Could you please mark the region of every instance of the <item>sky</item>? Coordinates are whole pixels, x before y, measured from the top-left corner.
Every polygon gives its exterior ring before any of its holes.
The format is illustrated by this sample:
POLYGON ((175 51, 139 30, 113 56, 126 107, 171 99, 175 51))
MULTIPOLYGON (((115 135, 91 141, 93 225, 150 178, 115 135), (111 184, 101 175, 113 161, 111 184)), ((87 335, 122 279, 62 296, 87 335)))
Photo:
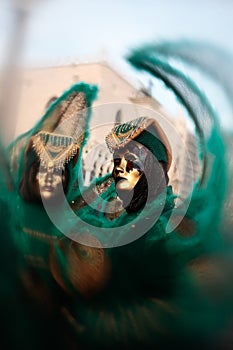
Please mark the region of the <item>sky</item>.
MULTIPOLYGON (((233 29, 232 19, 233 11, 233 0, 227 0, 150 0, 82 0, 0 0, 0 62, 2 66, 9 58, 9 44, 12 39, 12 30, 14 22, 14 13, 10 5, 20 3, 29 5, 25 31, 23 37, 22 61, 27 65, 60 65, 75 62, 91 62, 101 60, 106 60, 121 71, 128 80, 135 79, 135 73, 130 70, 124 58, 131 49, 146 43, 168 40, 188 39, 203 40, 213 43, 227 50, 233 54, 233 43, 232 39, 233 29)), ((158 99, 163 99, 164 94, 160 88, 159 82, 157 88, 158 99)), ((226 102, 222 97, 220 105, 225 104, 226 116, 230 113, 226 102)), ((172 104, 172 98, 169 94, 166 100, 172 104)), ((20 57, 17 51, 15 56, 20 57)), ((219 94, 215 90, 214 95, 219 94)))
MULTIPOLYGON (((142 43, 165 39, 189 38, 209 40, 233 51, 232 36, 233 0, 175 0, 120 0, 116 1, 102 0, 21 0, 25 3, 31 3, 31 14, 28 24, 28 28, 25 38, 25 56, 27 60, 42 60, 52 62, 69 59, 77 60, 86 58, 91 59, 106 52, 117 58, 123 55, 129 48, 142 43)), ((0 11, 1 26, 0 28, 1 38, 7 37, 8 27, 11 23, 12 13, 10 9, 10 4, 19 2, 20 0, 0 0, 3 4, 0 11)))

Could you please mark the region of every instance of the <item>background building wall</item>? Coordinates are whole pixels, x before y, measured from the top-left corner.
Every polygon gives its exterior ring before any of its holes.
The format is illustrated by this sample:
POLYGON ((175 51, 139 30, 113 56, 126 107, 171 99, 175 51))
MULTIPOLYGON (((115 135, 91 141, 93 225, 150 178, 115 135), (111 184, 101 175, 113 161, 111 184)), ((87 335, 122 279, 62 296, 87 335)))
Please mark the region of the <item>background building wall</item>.
POLYGON ((197 151, 196 140, 194 136, 187 127, 182 111, 180 110, 176 118, 172 117, 158 101, 150 95, 149 91, 137 89, 106 63, 101 62, 97 63, 72 65, 27 70, 23 73, 22 86, 19 104, 15 136, 17 136, 34 126, 37 121, 41 118, 45 111, 47 106, 52 99, 58 97, 73 84, 79 82, 84 82, 97 85, 99 89, 98 97, 93 105, 92 116, 90 127, 90 137, 83 154, 83 164, 85 180, 85 184, 87 187, 93 178, 104 175, 112 169, 112 157, 105 144, 105 136, 111 129, 116 122, 124 122, 142 116, 146 116, 156 119, 164 130, 167 135, 171 145, 172 150, 173 160, 169 173, 170 182, 175 192, 179 194, 183 199, 192 188, 193 180, 197 178, 200 168, 197 156, 197 151))

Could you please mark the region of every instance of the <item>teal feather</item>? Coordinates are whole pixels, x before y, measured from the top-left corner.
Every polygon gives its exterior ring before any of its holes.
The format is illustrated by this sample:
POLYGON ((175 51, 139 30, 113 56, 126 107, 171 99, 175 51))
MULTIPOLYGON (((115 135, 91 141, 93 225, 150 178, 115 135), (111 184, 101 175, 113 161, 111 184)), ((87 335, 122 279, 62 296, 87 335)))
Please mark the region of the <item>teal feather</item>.
MULTIPOLYGON (((56 310, 61 310, 69 329, 58 337, 62 339, 67 331, 71 343, 80 348, 164 348, 174 346, 195 348, 210 344, 220 337, 232 316, 232 302, 231 298, 232 282, 226 283, 231 275, 231 268, 227 265, 229 272, 222 278, 228 289, 221 295, 216 297, 214 287, 219 286, 219 276, 212 271, 211 267, 224 266, 223 254, 227 251, 221 233, 222 210, 229 180, 226 165, 225 146, 216 114, 207 99, 194 83, 181 72, 170 65, 166 58, 157 57, 155 49, 144 47, 131 54, 129 60, 137 69, 141 69, 163 81, 174 93, 193 119, 200 147, 200 159, 202 163, 202 173, 188 199, 188 209, 185 213, 182 207, 174 208, 175 195, 169 186, 161 195, 164 203, 163 210, 157 221, 147 229, 144 235, 128 244, 123 244, 125 237, 134 237, 134 228, 130 225, 145 225, 144 220, 158 210, 161 198, 149 203, 141 213, 130 214, 124 213, 111 221, 105 214, 110 201, 117 196, 113 181, 102 194, 95 196, 91 203, 73 209, 77 216, 75 220, 64 212, 65 225, 70 227, 70 234, 77 233, 84 236, 90 234, 106 248, 94 247, 85 247, 72 241, 51 223, 43 208, 36 204, 28 205, 18 198, 21 208, 17 224, 14 228, 17 247, 21 257, 26 253, 42 257, 48 267, 47 272, 37 267, 42 279, 59 304, 54 306, 56 310), (25 226, 33 230, 45 233, 47 240, 41 242, 34 236, 27 235, 21 230, 25 226), (172 227, 171 218, 175 215, 185 217, 178 227, 172 227), (213 281, 206 278, 213 272, 213 281), (85 223, 92 225, 92 231, 85 223), (113 247, 109 247, 110 242, 114 242, 113 247)), ((25 136, 25 142, 19 155, 20 166, 16 175, 16 187, 23 168, 23 154, 29 138, 37 131, 49 115, 49 110, 39 123, 29 132, 14 142, 18 144, 25 136)), ((72 186, 77 180, 77 175, 81 165, 81 156, 70 179, 72 186)), ((80 202, 80 190, 76 190, 72 196, 68 193, 68 197, 76 203, 80 202)), ((105 178, 97 180, 97 185, 101 185, 112 178, 108 174, 105 178)), ((86 192, 81 185, 81 191, 88 195, 95 187, 94 181, 86 192)), ((65 95, 49 107, 51 111, 63 99, 65 95)))

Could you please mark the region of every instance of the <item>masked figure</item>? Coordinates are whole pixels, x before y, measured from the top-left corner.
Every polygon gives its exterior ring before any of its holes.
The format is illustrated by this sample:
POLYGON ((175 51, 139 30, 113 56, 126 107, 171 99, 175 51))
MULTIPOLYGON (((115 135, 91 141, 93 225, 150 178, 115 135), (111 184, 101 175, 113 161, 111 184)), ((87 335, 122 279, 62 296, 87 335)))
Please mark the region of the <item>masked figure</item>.
POLYGON ((155 120, 143 117, 115 127, 111 133, 106 137, 106 141, 109 148, 113 155, 114 163, 113 176, 116 186, 116 190, 119 197, 122 201, 124 207, 128 213, 139 212, 145 205, 147 201, 149 203, 165 190, 168 184, 168 172, 171 162, 171 151, 169 143, 163 131, 155 120))
MULTIPOLYGON (((98 181, 80 196, 75 199, 72 207, 80 219, 80 224, 74 227, 73 239, 80 235, 93 238, 80 248, 87 264, 84 268, 75 257, 75 242, 69 244, 55 256, 56 277, 62 287, 72 295, 66 308, 67 312, 65 316, 73 329, 81 348, 91 347, 114 348, 144 347, 153 348, 165 348, 175 342, 181 346, 192 343, 193 318, 189 319, 192 307, 198 307, 205 302, 205 294, 209 284, 209 278, 203 277, 211 273, 214 265, 210 258, 212 249, 218 241, 218 237, 212 237, 211 245, 206 244, 206 227, 212 224, 204 220, 199 223, 197 219, 197 208, 203 208, 207 193, 195 189, 187 214, 180 208, 174 208, 174 195, 168 181, 168 172, 171 162, 171 152, 168 139, 156 121, 145 117, 115 126, 106 138, 106 143, 113 155, 114 164, 113 173, 98 181), (177 216, 182 216, 180 224, 168 233, 167 226, 174 209, 177 216), (63 255, 63 265, 59 259, 59 254, 63 255)), ((218 314, 206 305, 202 312, 213 317, 208 329, 203 332, 203 323, 195 325, 195 331, 201 335, 197 342, 203 344, 210 335, 211 330, 218 328, 218 314)), ((218 144, 218 139, 213 138, 214 143, 218 144)))
POLYGON ((42 121, 25 137, 21 138, 15 142, 11 151, 13 171, 15 166, 19 171, 23 167, 19 182, 19 192, 21 196, 25 201, 30 202, 53 201, 53 203, 59 203, 59 194, 64 191, 66 195, 74 182, 74 177, 70 174, 78 161, 80 152, 88 132, 88 108, 90 104, 86 97, 86 90, 88 87, 84 85, 80 85, 73 88, 58 100, 51 105, 42 121), (23 165, 20 164, 20 168, 16 164, 19 158, 19 150, 23 156, 23 165), (23 139, 27 146, 22 150, 21 143, 23 139))
POLYGON ((146 344, 154 341, 161 334, 156 324, 158 319, 162 320, 160 326, 162 333, 167 332, 173 319, 173 312, 166 300, 171 287, 171 279, 177 268, 171 269, 171 261, 167 256, 165 245, 165 228, 172 209, 174 205, 174 197, 171 188, 168 184, 168 172, 171 162, 171 152, 168 140, 158 123, 154 120, 143 117, 127 123, 116 126, 106 138, 107 145, 113 154, 114 162, 114 167, 112 175, 100 180, 95 188, 90 188, 84 193, 83 200, 79 197, 74 201, 73 208, 80 218, 93 225, 93 231, 89 232, 83 221, 75 228, 78 233, 89 234, 93 237, 81 251, 85 256, 86 262, 93 266, 91 276, 90 269, 81 268, 78 259, 74 260, 74 243, 68 245, 55 256, 56 271, 60 271, 56 277, 63 289, 68 290, 72 295, 66 316, 69 322, 72 318, 73 327, 81 330, 76 333, 78 341, 83 348, 96 345, 103 347, 114 346, 136 346, 140 338, 146 344), (157 211, 157 219, 147 227, 148 218, 157 211), (135 227, 137 224, 145 229, 137 235, 135 227), (66 265, 62 264, 58 255, 62 254, 66 265), (100 198, 104 199, 101 210, 99 203, 100 198), (94 256, 99 251, 98 264, 94 256), (107 245, 111 242, 113 247, 103 249, 107 245), (97 241, 102 249, 98 249, 98 244, 91 248, 97 241), (131 244, 124 243, 129 237, 131 244), (164 291, 164 302, 160 298, 164 291), (87 287, 92 281, 92 289, 87 287), (112 235, 113 227, 117 230, 112 235), (102 279, 98 278, 101 270, 102 279), (101 257, 100 251, 105 255, 101 257), (106 233, 105 228, 110 228, 106 233), (163 269, 160 268, 163 261, 163 269))
MULTIPOLYGON (((64 331, 65 324, 59 316, 55 319, 52 315, 34 301, 29 294, 22 277, 22 271, 27 271, 28 267, 19 250, 14 241, 15 230, 18 218, 15 214, 15 203, 16 197, 13 188, 13 180, 10 173, 10 169, 7 157, 1 144, 0 145, 0 208, 1 227, 0 246, 0 284, 1 328, 0 345, 2 349, 15 349, 22 347, 25 349, 47 349, 54 345, 58 349, 63 349, 67 344, 64 337, 56 337, 59 330, 64 331)), ((36 288, 40 289, 39 283, 36 288)))
MULTIPOLYGON (((148 57, 141 63, 143 51, 138 56, 139 62, 151 72, 157 72, 170 87, 179 78, 174 90, 195 121, 209 116, 206 134, 202 124, 197 124, 201 138, 205 164, 201 180, 195 185, 187 212, 182 207, 174 208, 174 196, 168 182, 168 170, 171 163, 171 154, 168 140, 156 122, 143 117, 114 127, 105 140, 113 155, 114 165, 113 173, 99 180, 86 191, 77 190, 77 182, 81 183, 76 171, 79 167, 81 147, 77 147, 78 142, 69 141, 68 133, 54 131, 60 119, 51 117, 68 97, 71 91, 53 104, 37 127, 16 141, 15 152, 11 153, 12 173, 17 174, 15 186, 19 192, 17 214, 20 219, 15 229, 16 244, 31 270, 22 272, 23 283, 45 306, 57 310, 65 321, 64 334, 68 330, 71 348, 86 349, 173 348, 175 343, 178 348, 209 348, 205 345, 215 345, 213 334, 222 329, 229 309, 233 310, 232 294, 222 287, 230 275, 226 274, 222 281, 217 272, 220 267, 220 274, 230 266, 223 261, 217 262, 216 247, 222 247, 217 227, 220 222, 220 212, 218 204, 222 205, 225 169, 224 152, 221 136, 211 110, 208 110, 208 103, 194 85, 181 74, 163 63, 148 64, 148 57), (65 236, 54 227, 46 216, 41 202, 57 203, 61 192, 56 190, 61 184, 73 211, 78 215, 69 238, 65 236), (174 212, 181 220, 178 226, 172 227, 170 219, 174 212), (84 238, 85 244, 76 239, 84 238), (187 90, 191 95, 185 96, 187 90)), ((89 103, 93 98, 88 99, 85 86, 84 97, 89 103)), ((76 128, 71 127, 71 136, 76 128)), ((80 86, 74 89, 80 93, 80 86)), ((59 116, 65 116, 64 110, 59 116)))
MULTIPOLYGON (((183 218, 179 226, 168 234, 166 230, 169 219, 174 209, 174 196, 168 182, 168 172, 171 162, 171 153, 168 140, 159 126, 154 120, 143 117, 114 127, 106 138, 107 145, 113 154, 114 166, 113 173, 98 181, 96 186, 92 186, 82 193, 76 190, 77 174, 74 181, 72 176, 80 158, 79 147, 68 157, 61 152, 60 145, 66 145, 66 150, 70 149, 67 135, 61 139, 56 139, 62 132, 49 134, 44 128, 30 135, 31 146, 26 148, 23 154, 26 161, 21 169, 23 174, 29 174, 31 169, 36 169, 31 178, 42 188, 39 194, 27 184, 28 175, 20 178, 19 187, 21 210, 19 207, 21 230, 16 231, 16 242, 31 269, 23 271, 22 278, 31 295, 39 299, 47 310, 53 308, 50 312, 59 314, 70 346, 81 348, 125 348, 141 346, 150 348, 180 342, 180 346, 189 342, 192 322, 187 322, 190 311, 190 296, 192 296, 192 305, 200 305, 204 302, 203 295, 198 293, 199 284, 192 279, 200 276, 208 264, 202 262, 208 251, 204 231, 209 223, 205 221, 197 222, 197 209, 204 205, 207 193, 196 190, 188 212, 183 218), (69 238, 54 227, 44 213, 42 202, 53 203, 53 194, 57 201, 60 195, 55 189, 61 183, 72 208, 78 217, 69 238), (75 234, 84 238, 85 244, 76 240, 75 234), (60 164, 63 164, 61 173, 57 174, 60 164), (40 166, 35 162, 40 158, 40 166), (55 152, 57 143, 59 152, 55 152)), ((215 316, 209 330, 215 329, 217 320, 215 316)), ((177 209, 177 215, 183 214, 182 210, 177 209)), ((201 323, 198 334, 202 328, 201 323)))
POLYGON ((50 106, 42 118, 35 127, 12 143, 8 150, 10 157, 11 171, 14 182, 15 194, 14 207, 16 222, 14 226, 14 239, 21 259, 25 267, 21 272, 23 283, 28 290, 30 296, 38 300, 44 309, 52 309, 56 306, 60 309, 58 299, 59 289, 53 276, 51 264, 51 257, 56 249, 57 245, 65 239, 64 235, 50 219, 45 207, 55 208, 62 217, 64 200, 71 204, 73 198, 77 197, 82 184, 81 153, 89 132, 90 107, 96 95, 96 87, 81 83, 73 86, 54 102, 50 106))

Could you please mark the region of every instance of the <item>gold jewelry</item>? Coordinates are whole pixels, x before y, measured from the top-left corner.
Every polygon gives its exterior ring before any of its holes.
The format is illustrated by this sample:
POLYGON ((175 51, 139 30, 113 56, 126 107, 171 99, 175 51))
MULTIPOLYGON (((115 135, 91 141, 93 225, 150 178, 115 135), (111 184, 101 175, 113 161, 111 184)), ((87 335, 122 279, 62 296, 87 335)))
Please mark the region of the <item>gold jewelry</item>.
POLYGON ((124 146, 127 142, 133 139, 139 135, 146 127, 147 118, 145 117, 141 117, 123 124, 118 125, 113 128, 110 134, 107 135, 105 140, 108 147, 111 153, 115 153, 113 152, 120 147, 124 146))
POLYGON ((85 136, 85 129, 87 121, 86 100, 83 92, 72 92, 67 98, 66 100, 61 101, 62 113, 59 117, 60 118, 59 123, 56 128, 55 132, 43 131, 38 132, 33 138, 33 147, 39 158, 42 166, 48 169, 63 169, 66 163, 67 163, 76 155, 82 144, 85 136))

